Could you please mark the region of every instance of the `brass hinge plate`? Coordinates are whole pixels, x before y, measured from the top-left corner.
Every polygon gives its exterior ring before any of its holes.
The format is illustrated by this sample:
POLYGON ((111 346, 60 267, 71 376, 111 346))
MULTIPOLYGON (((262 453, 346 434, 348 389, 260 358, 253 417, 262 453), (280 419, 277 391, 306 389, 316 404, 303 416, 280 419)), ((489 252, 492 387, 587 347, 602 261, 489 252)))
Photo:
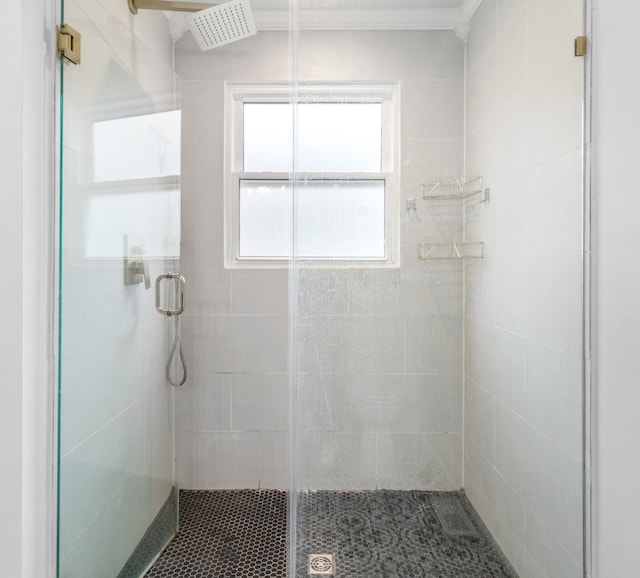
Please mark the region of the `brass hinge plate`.
POLYGON ((81 60, 81 34, 77 31, 68 25, 63 25, 62 27, 58 26, 57 29, 57 50, 58 58, 62 60, 66 63, 80 64, 81 60))
POLYGON ((582 57, 586 55, 587 51, 587 36, 579 36, 575 38, 575 57, 582 57))

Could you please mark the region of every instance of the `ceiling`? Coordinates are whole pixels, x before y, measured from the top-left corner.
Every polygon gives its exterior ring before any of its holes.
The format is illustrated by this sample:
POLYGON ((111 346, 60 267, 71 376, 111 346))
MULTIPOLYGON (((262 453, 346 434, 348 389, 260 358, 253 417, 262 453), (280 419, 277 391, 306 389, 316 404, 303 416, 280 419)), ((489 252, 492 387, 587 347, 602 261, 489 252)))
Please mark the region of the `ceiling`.
MULTIPOLYGON (((297 0, 298 8, 305 9, 340 9, 347 10, 360 9, 391 10, 443 8, 458 8, 464 3, 463 0, 297 0)), ((251 0, 251 4, 254 10, 258 11, 263 10, 288 10, 289 6, 289 0, 251 0)))
MULTIPOLYGON (((369 29, 390 30, 455 30, 462 38, 467 36, 469 21, 483 0, 250 0, 256 24, 259 30, 287 30, 290 25, 289 11, 291 3, 297 11, 297 18, 300 28, 307 29, 338 30, 342 29, 357 30, 369 29)), ((207 2, 211 0, 195 0, 201 2, 207 2)))

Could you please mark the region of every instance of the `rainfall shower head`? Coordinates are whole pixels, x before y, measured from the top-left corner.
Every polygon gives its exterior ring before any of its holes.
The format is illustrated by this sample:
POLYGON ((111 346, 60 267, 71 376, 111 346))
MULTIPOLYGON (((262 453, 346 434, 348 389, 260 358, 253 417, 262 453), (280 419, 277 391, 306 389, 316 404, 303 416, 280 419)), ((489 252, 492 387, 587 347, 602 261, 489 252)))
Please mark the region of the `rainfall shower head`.
POLYGON ((230 1, 185 16, 186 24, 196 40, 201 50, 205 51, 254 35, 257 31, 250 5, 248 0, 230 0, 230 1))

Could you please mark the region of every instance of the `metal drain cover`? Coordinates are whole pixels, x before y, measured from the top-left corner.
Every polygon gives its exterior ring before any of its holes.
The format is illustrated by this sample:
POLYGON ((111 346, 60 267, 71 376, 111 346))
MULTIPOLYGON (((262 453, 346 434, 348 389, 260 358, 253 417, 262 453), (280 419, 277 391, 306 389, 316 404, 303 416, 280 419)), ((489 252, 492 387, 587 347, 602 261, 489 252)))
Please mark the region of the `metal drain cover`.
POLYGON ((440 522, 444 531, 448 534, 454 536, 466 536, 477 535, 477 531, 473 523, 463 508, 459 495, 445 493, 432 495, 431 502, 436 515, 440 522))
POLYGON ((334 554, 310 554, 309 556, 308 571, 309 575, 334 575, 334 554))

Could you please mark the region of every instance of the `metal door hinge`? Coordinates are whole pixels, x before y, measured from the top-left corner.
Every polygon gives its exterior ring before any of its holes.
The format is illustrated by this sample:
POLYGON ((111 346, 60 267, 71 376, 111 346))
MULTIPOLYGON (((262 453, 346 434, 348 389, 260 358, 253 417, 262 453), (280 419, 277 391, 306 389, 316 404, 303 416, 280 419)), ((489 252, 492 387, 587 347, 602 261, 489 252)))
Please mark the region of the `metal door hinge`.
POLYGON ((575 53, 574 51, 576 57, 582 57, 586 55, 587 51, 587 36, 579 36, 575 38, 575 53))
POLYGON ((57 52, 58 58, 62 60, 66 63, 80 64, 81 60, 81 34, 77 31, 68 25, 63 25, 62 27, 58 26, 57 29, 57 52))

